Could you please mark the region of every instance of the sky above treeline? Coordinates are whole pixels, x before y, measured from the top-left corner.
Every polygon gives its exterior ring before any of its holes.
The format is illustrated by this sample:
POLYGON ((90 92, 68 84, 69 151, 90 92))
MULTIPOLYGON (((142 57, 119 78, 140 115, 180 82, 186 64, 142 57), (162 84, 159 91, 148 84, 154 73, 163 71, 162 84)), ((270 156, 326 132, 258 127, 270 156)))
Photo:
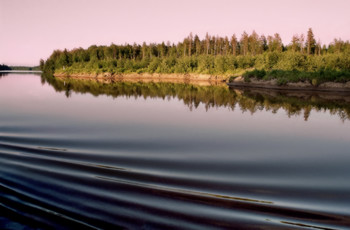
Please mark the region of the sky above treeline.
POLYGON ((230 37, 234 32, 239 39, 244 30, 249 34, 254 30, 259 34, 270 35, 279 33, 285 45, 290 43, 292 36, 296 34, 306 33, 309 26, 313 29, 316 39, 327 45, 335 38, 350 40, 350 0, 229 0, 95 0, 0 0, 0 27, 2 32, 0 38, 0 64, 33 66, 38 65, 40 58, 47 59, 54 49, 71 49, 79 47, 88 48, 91 44, 102 45, 133 43, 169 41, 173 44, 183 40, 189 33, 198 34, 200 38, 204 38, 206 32, 212 35, 226 36, 230 37))

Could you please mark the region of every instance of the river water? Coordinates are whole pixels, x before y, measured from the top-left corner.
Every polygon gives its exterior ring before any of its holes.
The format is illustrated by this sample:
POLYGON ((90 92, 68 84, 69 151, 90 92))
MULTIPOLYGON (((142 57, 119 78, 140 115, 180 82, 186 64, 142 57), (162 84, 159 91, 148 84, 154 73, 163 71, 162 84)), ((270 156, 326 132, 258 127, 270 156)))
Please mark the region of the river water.
POLYGON ((0 75, 0 228, 12 229, 185 229, 350 229, 350 95, 324 95, 301 93, 262 92, 251 90, 230 89, 226 86, 211 86, 165 83, 129 83, 125 82, 103 83, 45 78, 35 74, 12 73, 0 75))

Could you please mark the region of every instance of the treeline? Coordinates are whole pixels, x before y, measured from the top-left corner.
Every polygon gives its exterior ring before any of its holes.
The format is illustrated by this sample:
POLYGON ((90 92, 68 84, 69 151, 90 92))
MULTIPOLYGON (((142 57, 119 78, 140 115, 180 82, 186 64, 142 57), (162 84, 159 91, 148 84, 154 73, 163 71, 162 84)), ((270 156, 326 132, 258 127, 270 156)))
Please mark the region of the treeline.
POLYGON ((8 66, 3 64, 0 64, 0 70, 10 70, 12 69, 8 66))
POLYGON ((31 71, 36 70, 40 70, 40 67, 38 66, 31 67, 27 66, 11 66, 11 68, 10 66, 11 70, 19 70, 28 71, 26 70, 31 71))
POLYGON ((272 36, 258 35, 254 30, 250 35, 244 32, 239 40, 235 34, 229 37, 212 36, 208 34, 202 39, 192 33, 181 42, 174 44, 168 43, 133 44, 102 46, 93 45, 87 49, 79 48, 71 50, 55 50, 47 60, 40 60, 40 68, 46 72, 83 73, 99 73, 103 72, 118 73, 144 72, 153 73, 193 73, 233 75, 243 70, 254 68, 269 70, 275 69, 286 70, 313 71, 324 69, 331 70, 350 70, 350 42, 337 39, 327 46, 316 40, 311 27, 305 35, 294 35, 289 45, 284 45, 278 32, 272 36))
POLYGON ((3 64, 1 65, 0 66, 0 70, 24 70, 22 71, 30 70, 28 71, 36 70, 40 70, 40 67, 38 66, 31 67, 25 66, 8 66, 3 64))

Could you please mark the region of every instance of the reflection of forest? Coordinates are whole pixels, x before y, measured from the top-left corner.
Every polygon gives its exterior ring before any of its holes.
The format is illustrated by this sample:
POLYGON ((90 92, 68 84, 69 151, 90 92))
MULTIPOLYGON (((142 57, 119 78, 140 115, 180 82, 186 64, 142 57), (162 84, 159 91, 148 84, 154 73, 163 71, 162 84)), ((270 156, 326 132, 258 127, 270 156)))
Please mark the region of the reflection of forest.
POLYGON ((8 75, 8 73, 4 72, 0 72, 0 78, 1 78, 8 75))
POLYGON ((71 96, 71 92, 83 93, 89 93, 96 96, 101 95, 106 95, 114 97, 124 96, 126 97, 161 98, 165 99, 176 98, 183 101, 191 110, 197 108, 202 102, 207 110, 214 107, 225 107, 234 110, 237 104, 242 112, 248 111, 253 115, 256 111, 263 110, 270 111, 275 114, 279 109, 284 109, 289 117, 294 115, 298 116, 302 114, 307 121, 312 110, 319 111, 328 111, 333 115, 338 115, 342 121, 350 119, 350 95, 308 92, 288 92, 239 89, 229 88, 225 85, 216 85, 204 86, 192 84, 180 83, 150 82, 146 83, 142 82, 119 82, 103 83, 93 80, 60 79, 52 77, 42 77, 42 83, 47 82, 54 87, 57 92, 65 92, 67 97, 71 96))

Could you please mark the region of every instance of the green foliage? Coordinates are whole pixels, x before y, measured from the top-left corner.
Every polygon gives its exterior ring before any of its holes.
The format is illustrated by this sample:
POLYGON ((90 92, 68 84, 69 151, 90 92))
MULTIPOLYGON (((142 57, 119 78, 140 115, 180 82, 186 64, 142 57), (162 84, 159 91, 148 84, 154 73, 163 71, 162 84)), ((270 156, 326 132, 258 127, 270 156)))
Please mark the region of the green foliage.
POLYGON ((279 54, 276 63, 271 67, 273 68, 285 70, 306 70, 307 64, 307 56, 303 54, 294 52, 287 52, 279 54))
POLYGON ((153 73, 156 72, 156 71, 161 63, 161 60, 158 58, 153 58, 148 66, 148 69, 147 69, 149 73, 153 73))
POLYGON ((265 65, 266 69, 270 69, 274 68, 277 64, 280 58, 281 54, 280 54, 276 52, 270 52, 266 54, 265 63, 265 65))
POLYGON ((247 55, 249 56, 237 56, 236 62, 237 68, 246 69, 254 67, 255 63, 256 57, 251 56, 247 55))
POLYGON ((340 71, 332 70, 323 70, 323 69, 311 72, 295 70, 277 70, 275 69, 270 71, 260 70, 246 71, 243 75, 245 81, 249 82, 251 78, 267 80, 271 80, 276 79, 278 85, 284 85, 290 82, 309 82, 313 85, 316 86, 325 82, 345 82, 350 81, 350 70, 344 70, 340 71))
POLYGON ((255 78, 259 80, 264 79, 262 78, 266 76, 266 71, 264 70, 260 70, 254 69, 253 71, 249 71, 245 72, 242 76, 246 82, 249 81, 250 78, 255 78))
MULTIPOLYGON (((266 70, 266 78, 276 78, 282 85, 289 81, 283 79, 299 79, 310 80, 309 76, 313 71, 317 80, 320 76, 321 70, 333 76, 332 71, 341 72, 350 70, 350 43, 335 39, 327 48, 321 48, 321 44, 315 44, 311 28, 306 42, 300 37, 294 35, 291 46, 283 46, 279 34, 267 37, 263 36, 259 37, 254 30, 251 35, 244 33, 239 41, 234 34, 231 39, 208 35, 201 41, 197 35, 191 35, 176 45, 168 43, 155 44, 155 43, 139 45, 133 44, 102 46, 93 45, 86 49, 79 48, 71 50, 55 50, 46 61, 40 60, 40 67, 43 71, 52 73, 101 73, 105 72, 114 73, 178 73, 182 74, 189 73, 220 75, 230 76, 239 74, 243 70, 259 69, 252 73, 248 72, 245 76, 246 80, 250 79, 249 75, 262 80, 260 70, 266 70), (297 74, 299 77, 281 77, 275 70, 282 71, 284 75, 297 74), (309 49, 310 56, 307 51, 307 44, 309 49), (305 71, 305 76, 301 73, 305 71)), ((323 81, 313 81, 316 85, 323 81)))
POLYGON ((198 61, 198 65, 197 72, 199 73, 208 74, 212 73, 215 68, 214 60, 215 60, 214 56, 204 55, 202 55, 197 57, 198 61))

